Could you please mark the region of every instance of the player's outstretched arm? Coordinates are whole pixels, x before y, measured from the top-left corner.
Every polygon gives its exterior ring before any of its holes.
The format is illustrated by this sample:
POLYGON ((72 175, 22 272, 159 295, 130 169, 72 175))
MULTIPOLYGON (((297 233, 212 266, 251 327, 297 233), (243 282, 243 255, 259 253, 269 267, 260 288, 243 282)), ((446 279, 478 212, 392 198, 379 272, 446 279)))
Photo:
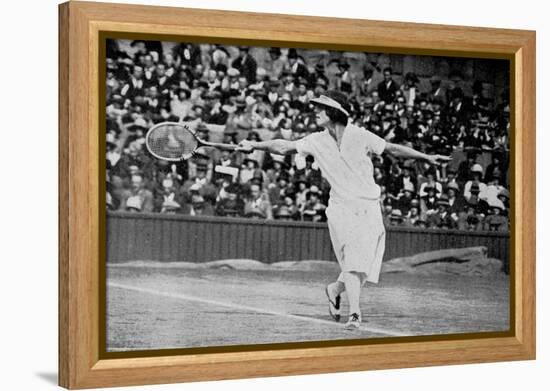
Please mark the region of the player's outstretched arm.
POLYGON ((399 158, 423 160, 435 165, 450 161, 452 159, 448 156, 440 155, 437 154, 433 155, 429 155, 415 150, 409 147, 401 145, 387 142, 384 152, 388 152, 394 156, 399 158))
POLYGON ((251 152, 256 149, 266 151, 271 153, 284 155, 288 154, 292 154, 297 152, 296 147, 296 142, 287 140, 279 139, 274 140, 260 141, 254 141, 244 140, 240 142, 236 150, 241 151, 247 153, 251 152))

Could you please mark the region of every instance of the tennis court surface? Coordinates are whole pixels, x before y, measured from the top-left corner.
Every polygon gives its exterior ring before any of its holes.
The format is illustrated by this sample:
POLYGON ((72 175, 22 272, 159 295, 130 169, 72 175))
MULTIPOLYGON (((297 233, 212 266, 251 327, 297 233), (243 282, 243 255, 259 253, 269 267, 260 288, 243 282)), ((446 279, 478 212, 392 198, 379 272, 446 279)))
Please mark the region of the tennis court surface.
POLYGON ((495 331, 506 331, 509 327, 509 277, 501 272, 457 274, 453 269, 430 268, 433 272, 390 272, 382 274, 379 285, 370 284, 363 290, 362 301, 363 325, 360 330, 350 331, 342 329, 347 316, 347 301, 344 294, 342 323, 335 323, 328 314, 324 287, 338 275, 338 265, 324 261, 282 262, 271 265, 249 260, 228 260, 203 264, 146 262, 140 261, 109 265, 107 269, 107 351, 121 351, 296 342, 381 337, 408 336, 495 331))

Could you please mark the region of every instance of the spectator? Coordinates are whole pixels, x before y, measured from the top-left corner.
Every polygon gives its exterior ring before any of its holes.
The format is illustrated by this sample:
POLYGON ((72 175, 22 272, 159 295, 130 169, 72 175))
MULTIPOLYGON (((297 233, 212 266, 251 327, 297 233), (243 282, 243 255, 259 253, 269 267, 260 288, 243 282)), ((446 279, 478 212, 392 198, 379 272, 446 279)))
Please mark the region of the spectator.
POLYGON ((303 208, 302 213, 302 217, 304 221, 322 222, 326 221, 326 217, 325 212, 326 207, 321 201, 321 193, 318 187, 314 185, 312 185, 306 195, 306 202, 303 208))
POLYGON ((460 193, 460 190, 456 182, 450 182, 446 187, 446 194, 448 198, 449 207, 448 211, 455 224, 457 223, 460 216, 463 212, 465 204, 465 200, 460 193))
POLYGON ((385 103, 389 103, 393 101, 399 88, 399 87, 392 77, 392 67, 386 67, 383 71, 384 80, 379 83, 377 91, 381 101, 385 103))
POLYGON ((236 217, 243 216, 244 212, 244 203, 240 197, 240 190, 238 184, 229 184, 225 189, 226 197, 222 198, 218 200, 215 209, 216 215, 221 216, 225 216, 236 217))
POLYGON ((436 174, 435 169, 430 168, 426 173, 426 177, 425 181, 420 185, 419 196, 423 197, 427 195, 427 188, 433 188, 437 197, 438 197, 442 194, 443 190, 442 184, 435 180, 436 174))
POLYGON ((489 211, 489 215, 484 219, 483 224, 483 229, 487 231, 491 231, 504 232, 508 231, 508 219, 503 214, 504 210, 505 210, 504 206, 500 200, 496 200, 493 204, 490 205, 489 211))
POLYGON ((487 195, 487 185, 481 181, 483 174, 483 167, 479 164, 474 164, 471 169, 471 179, 465 184, 464 191, 464 197, 468 199, 471 195, 471 188, 475 183, 479 191, 479 197, 485 199, 486 199, 487 195))
POLYGON ((403 225, 403 218, 401 210, 397 209, 393 209, 391 213, 389 218, 390 226, 399 226, 403 225))
POLYGON ((426 219, 437 212, 437 201, 436 190, 433 185, 427 185, 424 187, 425 195, 420 197, 421 213, 422 217, 426 219))
POLYGON ((211 204, 205 201, 204 197, 200 195, 198 191, 191 191, 190 201, 185 207, 183 213, 187 215, 194 216, 213 216, 214 212, 211 204))
MULTIPOLYGON (((401 88, 394 78, 392 69, 376 61, 351 64, 336 51, 328 57, 304 58, 294 49, 240 47, 238 58, 232 57, 233 49, 220 45, 177 44, 172 50, 164 50, 160 42, 134 41, 129 50, 112 39, 108 44, 106 67, 106 95, 108 182, 106 198, 108 208, 122 210, 204 214, 215 205, 217 215, 244 215, 244 201, 239 194, 229 196, 225 189, 235 181, 243 186, 243 194, 253 184, 260 186, 260 193, 271 197, 271 213, 282 210, 280 218, 308 219, 320 219, 316 211, 302 217, 300 212, 311 206, 310 186, 319 190, 318 203, 324 209, 329 188, 310 157, 290 159, 258 153, 253 155, 206 149, 201 152, 204 156, 180 163, 168 163, 152 158, 144 147, 144 135, 153 124, 163 121, 187 121, 202 139, 237 144, 244 136, 256 140, 273 138, 298 139, 317 131, 310 99, 326 90, 329 84, 350 94, 352 121, 382 137, 425 151, 455 152, 458 159, 465 152, 467 158, 456 167, 457 160, 445 168, 419 167, 389 159, 372 159, 375 182, 386 189, 381 202, 389 225, 393 205, 402 213, 406 226, 422 226, 429 215, 440 212, 440 195, 448 196, 447 212, 460 229, 493 229, 485 220, 501 220, 509 215, 509 194, 507 188, 507 156, 503 153, 509 149, 509 92, 503 90, 498 100, 487 95, 479 81, 465 80, 456 72, 442 79, 438 74, 429 79, 407 71, 401 88), (140 179, 140 196, 132 194, 137 175, 140 179), (227 198, 241 202, 242 208, 225 205, 227 198), (502 202, 497 219, 493 204, 502 202), (465 204, 474 211, 470 216, 464 208, 465 204), (257 162, 240 164, 246 158, 257 162), (204 205, 201 209, 198 195, 203 198, 204 205), (436 191, 425 191, 431 185, 436 191), (417 200, 415 190, 423 198, 417 200)), ((265 218, 270 214, 264 209, 248 215, 265 218)))
POLYGON ((131 176, 130 189, 123 192, 122 199, 120 205, 120 210, 129 210, 143 212, 153 212, 153 193, 144 187, 144 183, 142 175, 137 172, 131 176))
POLYGON ((273 219, 272 206, 266 194, 263 193, 259 184, 257 183, 252 183, 250 186, 249 195, 245 202, 244 207, 244 212, 245 216, 252 217, 261 218, 270 220, 273 219))
POLYGON ((428 227, 433 228, 438 228, 451 229, 455 227, 455 222, 452 218, 449 212, 449 207, 450 207, 448 198, 446 195, 442 195, 437 201, 437 208, 438 208, 436 212, 428 216, 428 227))
POLYGON ((232 63, 232 67, 240 71, 240 74, 245 78, 250 85, 256 82, 257 63, 255 59, 249 54, 249 47, 245 46, 239 46, 239 56, 232 63))
POLYGON ((420 213, 420 204, 418 200, 419 199, 413 199, 412 201, 411 199, 410 207, 408 213, 405 218, 404 221, 403 225, 409 227, 413 227, 417 226, 416 224, 420 219, 421 218, 420 213))

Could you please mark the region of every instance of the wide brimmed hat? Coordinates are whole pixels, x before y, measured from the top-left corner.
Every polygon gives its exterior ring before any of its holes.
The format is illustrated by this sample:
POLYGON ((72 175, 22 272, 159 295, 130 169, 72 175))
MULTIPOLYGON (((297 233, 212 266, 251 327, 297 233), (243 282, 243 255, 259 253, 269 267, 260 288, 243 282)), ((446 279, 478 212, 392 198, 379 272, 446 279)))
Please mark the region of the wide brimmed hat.
POLYGON ((452 182, 448 184, 447 183, 446 190, 452 189, 456 191, 456 192, 460 192, 460 189, 457 183, 456 182, 452 182))
POLYGON ((255 217, 266 218, 266 216, 264 213, 257 209, 253 209, 249 211, 245 214, 245 217, 255 217))
POLYGON ((314 98, 310 100, 310 102, 319 105, 330 107, 334 109, 338 110, 345 114, 346 116, 350 115, 348 111, 344 109, 344 107, 339 103, 335 100, 325 95, 321 95, 317 98, 314 98))
POLYGON ((402 221, 403 219, 402 213, 401 210, 397 209, 393 209, 390 215, 390 220, 402 221))
POLYGON ((450 206, 448 198, 444 195, 442 195, 437 201, 437 205, 442 206, 450 206))

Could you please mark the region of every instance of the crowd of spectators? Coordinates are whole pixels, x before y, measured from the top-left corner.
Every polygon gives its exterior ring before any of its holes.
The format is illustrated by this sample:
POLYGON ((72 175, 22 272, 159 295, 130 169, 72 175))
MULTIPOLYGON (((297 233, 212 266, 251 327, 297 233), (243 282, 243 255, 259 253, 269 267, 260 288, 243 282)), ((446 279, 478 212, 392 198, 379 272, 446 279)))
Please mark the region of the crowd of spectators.
POLYGON ((351 121, 392 142, 404 144, 425 152, 447 154, 454 157, 453 162, 437 167, 414 161, 402 161, 386 155, 372 157, 375 180, 382 188, 381 205, 388 225, 430 228, 507 231, 509 210, 508 167, 509 102, 506 90, 498 97, 487 97, 481 81, 472 81, 468 96, 462 87, 464 83, 457 72, 445 78, 429 77, 429 87, 421 87, 420 78, 413 72, 397 75, 388 67, 365 61, 359 70, 353 69, 341 53, 333 52, 313 63, 295 49, 237 47, 183 43, 168 47, 158 42, 135 41, 124 45, 111 39, 107 46, 106 80, 107 164, 107 207, 111 210, 247 217, 251 218, 308 221, 325 221, 329 188, 311 156, 281 156, 257 151, 248 155, 202 147, 192 160, 170 163, 153 158, 144 146, 144 135, 149 127, 163 121, 184 121, 194 128, 203 139, 237 143, 244 138, 260 140, 270 138, 298 139, 317 131, 310 99, 329 89, 337 89, 349 95, 351 107, 351 121))

